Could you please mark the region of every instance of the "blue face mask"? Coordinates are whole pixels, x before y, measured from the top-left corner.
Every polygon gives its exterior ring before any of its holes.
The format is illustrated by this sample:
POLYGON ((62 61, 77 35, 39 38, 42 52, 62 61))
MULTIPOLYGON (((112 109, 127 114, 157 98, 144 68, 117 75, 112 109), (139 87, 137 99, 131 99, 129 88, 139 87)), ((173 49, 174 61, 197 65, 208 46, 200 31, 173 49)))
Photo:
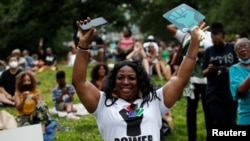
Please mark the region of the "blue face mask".
POLYGON ((239 59, 240 62, 244 64, 250 64, 250 58, 249 58, 245 60, 239 59))

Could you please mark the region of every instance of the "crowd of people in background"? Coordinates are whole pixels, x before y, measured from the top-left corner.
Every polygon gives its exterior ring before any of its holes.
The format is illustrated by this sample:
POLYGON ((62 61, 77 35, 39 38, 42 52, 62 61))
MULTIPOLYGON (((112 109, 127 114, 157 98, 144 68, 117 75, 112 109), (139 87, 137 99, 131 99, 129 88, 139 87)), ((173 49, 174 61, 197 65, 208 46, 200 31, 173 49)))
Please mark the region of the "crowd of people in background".
MULTIPOLYGON (((224 29, 222 23, 213 23, 210 29, 204 29, 203 39, 200 43, 200 47, 194 70, 183 92, 183 96, 187 99, 186 115, 187 129, 187 137, 189 141, 196 141, 197 131, 197 109, 201 99, 205 119, 204 119, 207 137, 213 127, 231 127, 238 124, 243 125, 250 125, 249 88, 250 42, 246 34, 235 34, 235 40, 228 40, 224 29)), ((25 124, 33 124, 33 122, 41 122, 43 126, 48 124, 49 116, 46 105, 41 97, 41 93, 36 87, 37 82, 34 77, 37 73, 41 73, 46 70, 53 71, 57 71, 56 78, 58 85, 53 90, 53 94, 52 98, 58 111, 65 111, 68 113, 67 117, 71 119, 80 119, 74 114, 76 110, 73 106, 75 88, 71 85, 66 84, 65 79, 65 72, 59 69, 59 65, 66 65, 69 67, 73 67, 76 57, 77 51, 77 44, 73 44, 65 57, 66 63, 62 64, 60 63, 57 55, 53 51, 51 47, 43 48, 43 41, 42 39, 37 52, 32 53, 27 50, 14 49, 7 58, 0 61, 0 106, 5 106, 16 107, 18 112, 17 117, 19 127, 25 124), (43 119, 38 119, 36 115, 43 112, 43 119), (24 100, 34 99, 37 102, 29 102, 24 100), (35 120, 30 122, 30 114, 35 120), (41 108, 37 108, 36 104, 41 108), (25 92, 25 95, 20 94, 25 92)), ((102 90, 107 77, 115 63, 123 61, 136 61, 142 66, 149 77, 156 77, 163 84, 168 81, 178 73, 180 63, 176 63, 178 57, 183 59, 189 46, 191 36, 188 32, 184 33, 173 25, 168 25, 167 29, 177 40, 164 41, 160 38, 153 35, 148 35, 143 39, 135 39, 132 32, 129 28, 124 28, 117 41, 104 40, 98 34, 98 29, 95 29, 94 35, 89 44, 90 52, 90 58, 89 63, 94 63, 91 73, 91 82, 98 90, 102 90)), ((163 116, 163 120, 173 118, 170 111, 163 116)), ((173 131, 173 124, 168 121, 169 125, 173 131)), ((201 22, 199 26, 203 27, 205 25, 201 22)))

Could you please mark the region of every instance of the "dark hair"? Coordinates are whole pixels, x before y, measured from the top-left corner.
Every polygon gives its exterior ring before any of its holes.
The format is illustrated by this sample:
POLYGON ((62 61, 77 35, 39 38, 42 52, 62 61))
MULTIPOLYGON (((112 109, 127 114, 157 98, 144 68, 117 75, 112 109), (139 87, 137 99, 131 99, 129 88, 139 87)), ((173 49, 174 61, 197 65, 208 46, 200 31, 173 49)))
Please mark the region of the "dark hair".
POLYGON ((56 75, 56 79, 65 78, 66 74, 65 71, 61 70, 57 71, 56 75))
POLYGON ((240 32, 240 38, 248 38, 248 34, 245 32, 240 32))
POLYGON ((146 102, 152 101, 152 100, 156 98, 160 99, 156 96, 156 93, 149 77, 148 76, 141 63, 137 61, 130 61, 124 60, 126 61, 118 62, 110 72, 106 80, 103 90, 106 94, 106 98, 105 103, 106 106, 110 106, 114 104, 117 99, 112 96, 112 94, 114 90, 116 82, 116 76, 118 72, 122 67, 127 66, 131 67, 136 73, 137 79, 137 84, 142 94, 143 101, 141 107, 146 102), (109 99, 113 102, 111 104, 107 104, 108 99, 109 99), (150 94, 151 92, 153 96, 151 98, 150 94))
POLYGON ((16 90, 19 92, 23 92, 24 90, 22 86, 22 81, 27 74, 30 78, 31 82, 30 92, 31 91, 35 91, 36 89, 37 83, 34 75, 28 72, 24 71, 20 72, 16 77, 16 90))
POLYGON ((97 80, 99 76, 99 73, 98 72, 100 67, 104 67, 105 71, 105 75, 107 75, 109 72, 108 66, 106 64, 102 63, 100 63, 96 64, 92 69, 91 74, 91 79, 93 80, 97 80))
POLYGON ((225 35, 225 33, 224 28, 222 23, 218 22, 213 22, 211 26, 211 33, 214 35, 222 34, 225 35))
POLYGON ((12 54, 7 57, 7 62, 9 62, 10 58, 15 57, 17 60, 17 56, 14 54, 12 54))
POLYGON ((127 37, 131 37, 132 35, 132 31, 129 29, 131 28, 125 27, 123 31, 127 31, 129 33, 125 36, 127 37))

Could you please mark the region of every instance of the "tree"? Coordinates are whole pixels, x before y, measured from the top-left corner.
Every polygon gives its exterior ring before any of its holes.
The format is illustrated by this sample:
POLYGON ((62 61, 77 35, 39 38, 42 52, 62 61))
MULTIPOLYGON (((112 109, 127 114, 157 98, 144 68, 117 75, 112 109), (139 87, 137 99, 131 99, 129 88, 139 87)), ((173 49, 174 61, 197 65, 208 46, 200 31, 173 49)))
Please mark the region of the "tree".
POLYGON ((249 24, 250 20, 248 17, 250 16, 249 10, 250 6, 250 1, 238 0, 237 1, 231 0, 221 0, 220 3, 217 3, 216 7, 212 8, 214 9, 207 15, 210 17, 210 22, 216 21, 220 21, 224 26, 228 36, 232 39, 235 33, 244 33, 249 34, 250 32, 250 28, 249 24))
POLYGON ((110 22, 101 29, 104 34, 113 31, 119 32, 124 27, 130 27, 133 25, 137 25, 142 33, 146 36, 152 33, 156 37, 165 40, 173 39, 172 35, 166 30, 166 25, 170 23, 161 16, 165 13, 180 4, 185 3, 196 9, 205 15, 207 24, 209 25, 214 21, 219 19, 224 25, 226 31, 230 34, 243 31, 249 34, 250 28, 248 25, 250 19, 248 19, 249 15, 248 10, 250 5, 250 1, 237 0, 239 1, 229 0, 212 0, 208 1, 192 0, 177 0, 173 1, 159 0, 144 0, 136 1, 126 0, 122 1, 118 0, 62 0, 33 1, 31 0, 2 0, 0 3, 0 42, 1 46, 0 51, 5 53, 0 54, 0 58, 5 58, 14 48, 29 49, 31 53, 36 53, 39 40, 42 36, 44 39, 44 47, 50 46, 59 56, 65 55, 69 48, 63 43, 73 41, 77 44, 77 28, 75 24, 75 20, 83 19, 90 15, 93 18, 101 16, 105 17, 110 22))
POLYGON ((40 37, 44 38, 44 47, 50 46, 54 51, 56 53, 62 56, 68 51, 68 48, 62 43, 74 40, 76 43, 76 36, 77 28, 75 22, 77 20, 86 18, 88 16, 96 17, 99 16, 104 16, 110 21, 117 21, 112 23, 114 26, 119 27, 126 25, 126 21, 123 14, 124 11, 122 7, 123 2, 116 0, 111 2, 107 0, 102 1, 96 0, 67 0, 59 1, 61 0, 38 1, 25 0, 15 1, 5 1, 0 2, 0 7, 4 7, 0 12, 1 32, 0 39, 1 47, 1 51, 6 52, 5 54, 1 54, 1 58, 5 58, 15 48, 25 49, 29 49, 31 53, 37 51, 38 44, 40 37))

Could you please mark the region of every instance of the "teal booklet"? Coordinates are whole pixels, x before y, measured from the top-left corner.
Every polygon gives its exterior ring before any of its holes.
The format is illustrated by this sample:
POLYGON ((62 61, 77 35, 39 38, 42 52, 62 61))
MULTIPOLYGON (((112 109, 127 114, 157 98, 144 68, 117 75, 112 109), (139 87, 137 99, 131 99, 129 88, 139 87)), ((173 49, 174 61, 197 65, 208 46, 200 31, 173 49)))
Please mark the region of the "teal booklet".
POLYGON ((205 16, 198 11, 189 6, 185 4, 182 4, 178 6, 167 12, 163 14, 163 17, 176 26, 176 27, 184 32, 186 32, 190 30, 200 22, 205 19, 205 16))

